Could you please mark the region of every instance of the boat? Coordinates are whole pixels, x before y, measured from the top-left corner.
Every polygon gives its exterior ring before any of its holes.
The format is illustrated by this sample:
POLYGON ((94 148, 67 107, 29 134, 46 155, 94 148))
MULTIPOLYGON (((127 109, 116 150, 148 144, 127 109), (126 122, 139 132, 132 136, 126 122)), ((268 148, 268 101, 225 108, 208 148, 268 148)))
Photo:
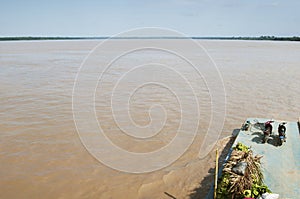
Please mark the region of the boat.
MULTIPOLYGON (((300 118, 294 122, 290 122, 286 121, 286 134, 287 140, 281 145, 277 144, 279 138, 277 130, 279 124, 283 122, 279 120, 272 120, 273 131, 266 143, 263 143, 263 133, 262 124, 271 120, 264 118, 248 118, 244 123, 238 133, 229 153, 225 159, 224 163, 230 158, 233 147, 240 143, 250 147, 254 155, 264 156, 261 159, 261 167, 264 178, 264 182, 272 192, 279 194, 280 198, 298 198, 300 194, 300 129, 300 118)), ((213 198, 213 185, 206 198, 209 199, 213 198)), ((222 166, 219 170, 218 175, 220 177, 222 173, 222 166)))

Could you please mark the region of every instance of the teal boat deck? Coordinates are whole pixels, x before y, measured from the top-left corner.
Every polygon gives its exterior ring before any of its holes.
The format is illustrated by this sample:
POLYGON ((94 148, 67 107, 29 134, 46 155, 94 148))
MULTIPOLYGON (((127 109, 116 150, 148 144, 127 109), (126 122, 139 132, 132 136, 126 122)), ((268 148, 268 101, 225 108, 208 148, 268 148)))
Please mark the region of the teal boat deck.
MULTIPOLYGON (((280 198, 291 198, 293 199, 300 198, 300 140, 298 122, 287 122, 286 127, 286 134, 287 140, 282 146, 278 146, 278 134, 277 129, 280 121, 276 121, 272 124, 273 126, 273 130, 272 135, 267 143, 262 144, 263 135, 262 131, 255 127, 255 125, 250 125, 249 129, 246 131, 240 131, 233 145, 234 146, 239 142, 251 147, 254 154, 263 155, 263 158, 261 159, 264 178, 265 184, 269 187, 271 191, 280 195, 280 198)), ((261 122, 266 122, 267 119, 252 118, 248 118, 247 121, 250 121, 251 124, 255 124, 255 119, 261 122)))

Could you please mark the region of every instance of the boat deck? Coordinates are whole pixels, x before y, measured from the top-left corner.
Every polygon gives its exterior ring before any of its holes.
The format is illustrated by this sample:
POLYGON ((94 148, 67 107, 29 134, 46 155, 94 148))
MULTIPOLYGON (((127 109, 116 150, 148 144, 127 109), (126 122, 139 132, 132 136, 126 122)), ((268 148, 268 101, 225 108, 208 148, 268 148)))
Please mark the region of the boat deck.
MULTIPOLYGON (((282 146, 278 146, 278 136, 277 129, 280 121, 276 121, 272 124, 273 126, 273 130, 272 135, 268 141, 264 144, 262 143, 263 135, 262 131, 256 128, 252 124, 247 131, 240 131, 233 145, 234 146, 239 142, 251 147, 254 154, 263 155, 263 158, 261 159, 264 178, 265 183, 274 193, 278 193, 280 196, 280 198, 299 198, 300 194, 300 143, 299 128, 297 122, 288 122, 286 125, 286 134, 287 140, 282 146)), ((255 123, 255 118, 249 118, 247 119, 251 124, 255 123)), ((266 122, 268 119, 260 119, 256 118, 260 122, 266 122)))

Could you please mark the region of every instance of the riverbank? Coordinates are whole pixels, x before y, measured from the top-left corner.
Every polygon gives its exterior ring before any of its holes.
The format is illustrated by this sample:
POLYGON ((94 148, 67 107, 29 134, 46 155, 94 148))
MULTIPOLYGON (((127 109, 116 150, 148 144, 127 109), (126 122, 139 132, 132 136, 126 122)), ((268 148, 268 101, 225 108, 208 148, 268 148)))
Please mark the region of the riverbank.
POLYGON ((184 39, 205 40, 249 40, 270 41, 300 41, 300 37, 296 36, 292 37, 280 37, 270 36, 250 37, 243 37, 239 36, 231 37, 200 37, 196 36, 188 37, 110 37, 106 36, 96 37, 59 37, 61 36, 55 37, 46 37, 40 36, 42 37, 36 36, 24 36, 20 37, 0 37, 0 41, 22 41, 26 40, 30 41, 37 40, 91 40, 118 39, 184 39))

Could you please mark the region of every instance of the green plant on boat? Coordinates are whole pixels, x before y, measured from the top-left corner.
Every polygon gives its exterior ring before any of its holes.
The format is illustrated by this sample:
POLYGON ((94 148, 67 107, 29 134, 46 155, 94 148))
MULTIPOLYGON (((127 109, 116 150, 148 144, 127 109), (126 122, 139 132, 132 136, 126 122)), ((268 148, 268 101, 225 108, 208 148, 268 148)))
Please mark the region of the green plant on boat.
POLYGON ((233 149, 230 159, 225 163, 221 178, 218 180, 217 197, 219 199, 230 199, 235 198, 237 199, 247 197, 251 197, 255 198, 262 194, 266 192, 272 192, 268 188, 263 182, 263 175, 261 171, 260 162, 261 156, 254 156, 252 150, 248 147, 241 143, 237 143, 237 144, 233 149), (232 168, 241 162, 246 162, 247 164, 244 175, 238 174, 232 171, 232 168))
POLYGON ((251 147, 248 147, 245 145, 239 142, 238 142, 236 146, 232 148, 235 150, 243 151, 244 152, 248 152, 250 148, 251 147))

